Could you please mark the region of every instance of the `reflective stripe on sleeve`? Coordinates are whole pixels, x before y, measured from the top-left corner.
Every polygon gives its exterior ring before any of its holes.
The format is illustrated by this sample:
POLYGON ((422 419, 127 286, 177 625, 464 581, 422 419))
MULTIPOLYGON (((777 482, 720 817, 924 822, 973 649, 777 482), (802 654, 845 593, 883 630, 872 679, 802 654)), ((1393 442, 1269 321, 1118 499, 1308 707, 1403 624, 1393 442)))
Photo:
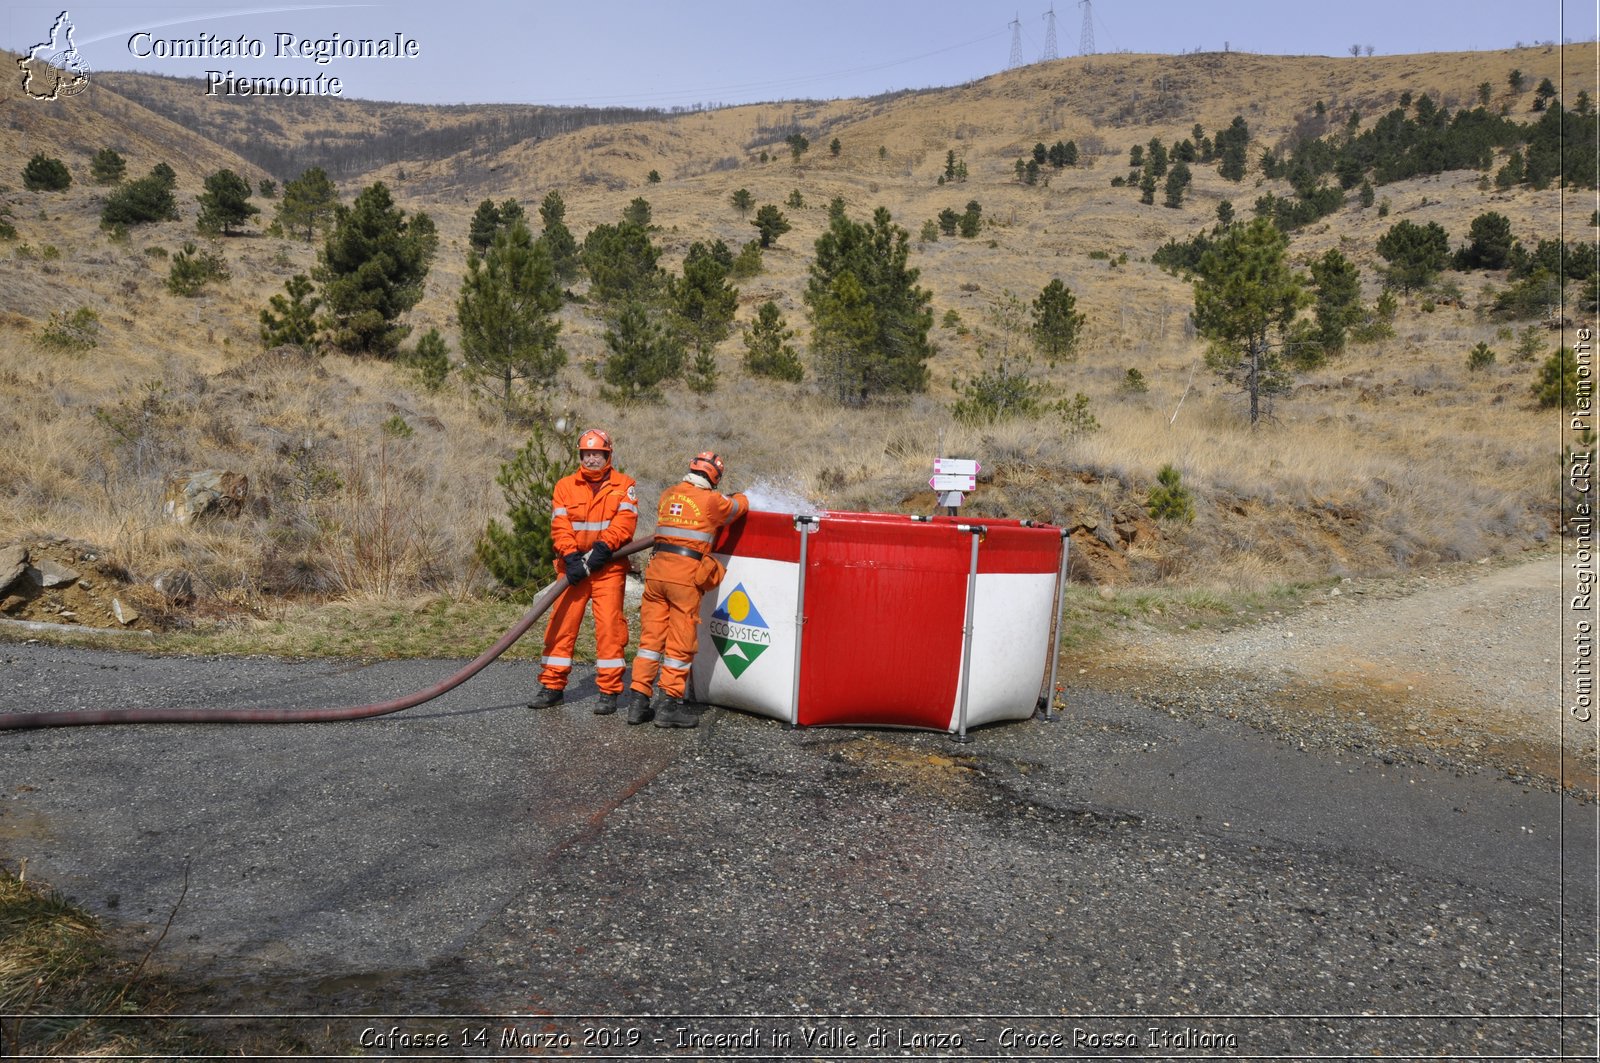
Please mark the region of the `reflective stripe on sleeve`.
POLYGON ((637 514, 639 511, 637 506, 631 503, 625 502, 619 504, 619 511, 628 511, 637 514))
POLYGON ((571 528, 575 531, 594 531, 596 532, 603 531, 609 528, 611 522, 609 520, 600 522, 571 522, 571 528))

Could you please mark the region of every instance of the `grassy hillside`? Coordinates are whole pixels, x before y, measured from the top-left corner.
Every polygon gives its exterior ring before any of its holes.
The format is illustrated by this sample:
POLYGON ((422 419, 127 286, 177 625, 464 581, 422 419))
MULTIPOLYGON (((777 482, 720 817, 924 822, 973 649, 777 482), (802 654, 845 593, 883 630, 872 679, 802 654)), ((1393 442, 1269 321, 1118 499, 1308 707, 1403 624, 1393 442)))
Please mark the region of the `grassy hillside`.
MULTIPOLYGON (((1259 175, 1258 152, 1357 111, 1368 125, 1410 91, 1452 109, 1476 105, 1479 84, 1493 86, 1492 107, 1528 121, 1539 80, 1550 77, 1566 101, 1596 91, 1592 45, 1498 52, 1342 59, 1240 55, 1101 56, 1035 65, 956 88, 866 100, 776 103, 592 125, 437 155, 405 155, 405 137, 385 142, 399 157, 340 183, 346 201, 371 180, 385 180, 402 206, 434 216, 442 239, 424 299, 408 318, 418 335, 434 326, 458 349, 454 317, 472 212, 484 197, 521 199, 531 215, 548 189, 561 190, 575 236, 616 218, 635 195, 649 199, 665 266, 676 271, 693 240, 722 239, 735 248, 756 234, 728 201, 737 187, 783 209, 793 226, 741 290, 741 323, 770 298, 806 340, 802 289, 829 200, 841 196, 855 218, 884 205, 907 231, 937 321, 929 392, 900 403, 844 410, 811 388, 749 378, 737 333, 719 348, 720 388, 706 396, 675 384, 663 405, 615 408, 599 392, 605 325, 583 305, 562 310, 568 362, 552 411, 611 429, 620 461, 651 498, 695 450, 713 446, 729 459, 732 487, 787 488, 826 508, 929 511, 928 465, 939 453, 980 458, 988 475, 968 508, 1078 527, 1083 580, 1239 587, 1522 551, 1554 534, 1560 423, 1528 399, 1536 363, 1512 360, 1527 323, 1488 320, 1488 291, 1506 287, 1504 273, 1447 274, 1451 287, 1403 297, 1393 338, 1358 346, 1311 374, 1252 432, 1238 395, 1203 368, 1204 345, 1186 327, 1193 289, 1148 261, 1158 246, 1209 227, 1223 198, 1244 218, 1258 195, 1291 191, 1259 175), (1027 303, 1054 277, 1068 284, 1089 320, 1078 360, 1029 370, 1056 397, 1086 394, 1099 430, 1074 434, 1058 416, 971 429, 949 415, 962 382, 1019 345, 996 321, 1010 294, 1027 303), (1252 131, 1251 171, 1237 184, 1203 164, 1181 209, 1140 205, 1136 189, 1112 187, 1133 145, 1220 130, 1241 115, 1252 131), (1197 499, 1193 524, 1154 524, 1141 511, 1158 469, 1171 462, 1197 499), (1037 142, 1074 139, 1083 158, 1039 187, 1018 183, 1013 164, 1037 142), (977 238, 916 241, 925 219, 978 200, 987 223, 977 238), (1482 341, 1498 352, 1494 367, 1469 373, 1466 353, 1482 341), (951 149, 968 165, 966 183, 937 183, 951 149), (782 140, 797 130, 813 147, 795 163, 782 140), (1123 388, 1130 367, 1149 381, 1143 394, 1123 388), (1524 72, 1523 92, 1510 93, 1510 70, 1524 72)), ((261 235, 274 203, 246 236, 213 242, 232 276, 194 299, 165 291, 171 256, 195 235, 195 196, 206 173, 227 166, 255 181, 271 175, 222 145, 267 137, 284 151, 339 135, 353 143, 401 120, 419 130, 488 128, 502 109, 263 101, 198 117, 181 82, 123 74, 100 76, 87 94, 54 104, 0 97, 10 135, 0 142, 0 198, 18 234, 0 248, 0 494, 0 543, 58 534, 95 544, 141 583, 178 568, 194 574, 202 607, 268 606, 286 595, 378 597, 476 593, 488 586, 471 543, 504 506, 493 476, 530 431, 458 384, 427 393, 406 368, 332 353, 312 361, 262 356, 256 315, 287 278, 315 263, 315 244, 261 235), (163 160, 179 171, 182 220, 137 227, 120 243, 97 225, 105 190, 88 180, 89 156, 116 146, 136 177, 163 160), (178 530, 159 515, 165 477, 207 467, 248 474, 253 500, 236 521, 178 530), (40 344, 53 316, 83 307, 99 317, 97 346, 77 353, 40 344), (66 193, 23 191, 19 171, 34 151, 62 157, 76 179, 66 193)), ((1364 303, 1380 293, 1375 242, 1397 219, 1440 223, 1459 247, 1477 214, 1500 211, 1522 242, 1592 240, 1593 191, 1496 191, 1474 170, 1382 185, 1372 209, 1355 202, 1292 236, 1297 264, 1337 247, 1361 267, 1364 303)), ((1540 337, 1538 360, 1561 341, 1553 331, 1540 337)))

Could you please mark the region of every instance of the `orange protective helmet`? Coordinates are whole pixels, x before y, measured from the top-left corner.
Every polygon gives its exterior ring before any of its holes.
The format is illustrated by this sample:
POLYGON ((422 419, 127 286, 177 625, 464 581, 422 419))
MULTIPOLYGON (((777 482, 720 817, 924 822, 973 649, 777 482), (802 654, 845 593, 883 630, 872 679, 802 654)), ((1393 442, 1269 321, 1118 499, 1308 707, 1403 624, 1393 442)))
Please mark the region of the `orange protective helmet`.
POLYGON ((700 453, 690 462, 689 470, 704 475, 713 487, 717 486, 724 470, 724 463, 714 452, 705 451, 700 453))
POLYGON ((593 450, 603 451, 609 456, 613 449, 611 439, 608 433, 600 429, 592 428, 581 433, 578 443, 578 451, 593 450))

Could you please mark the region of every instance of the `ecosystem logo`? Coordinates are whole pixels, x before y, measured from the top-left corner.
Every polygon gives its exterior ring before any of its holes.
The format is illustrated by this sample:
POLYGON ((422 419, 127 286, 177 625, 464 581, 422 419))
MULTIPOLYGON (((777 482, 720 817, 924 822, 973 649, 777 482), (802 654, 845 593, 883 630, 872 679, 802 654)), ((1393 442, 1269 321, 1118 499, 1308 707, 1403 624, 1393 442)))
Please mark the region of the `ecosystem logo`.
POLYGON ((48 40, 35 45, 16 62, 23 72, 22 89, 26 95, 34 100, 51 101, 77 95, 89 86, 89 69, 73 40, 75 28, 68 11, 63 10, 51 28, 48 40))
POLYGON ((736 680, 772 643, 771 631, 741 582, 727 596, 712 614, 708 627, 713 642, 722 661, 736 680))

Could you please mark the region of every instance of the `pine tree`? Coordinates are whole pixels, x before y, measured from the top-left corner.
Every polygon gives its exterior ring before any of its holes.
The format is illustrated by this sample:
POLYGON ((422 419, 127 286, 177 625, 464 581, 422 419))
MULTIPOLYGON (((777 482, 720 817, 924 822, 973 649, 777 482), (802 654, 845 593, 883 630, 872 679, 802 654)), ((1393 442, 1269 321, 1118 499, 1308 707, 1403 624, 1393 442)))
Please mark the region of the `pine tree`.
POLYGON ((492 199, 486 198, 480 203, 469 224, 468 240, 470 249, 480 255, 486 251, 493 242, 495 235, 499 231, 501 218, 499 208, 492 199))
POLYGON ((1387 281, 1403 290, 1410 290, 1424 285, 1449 264, 1449 241, 1445 230, 1434 221, 1421 226, 1404 219, 1397 223, 1377 241, 1376 250, 1390 265, 1387 271, 1387 281))
POLYGON ((437 390, 442 387, 450 372, 449 347, 437 328, 430 328, 418 341, 415 348, 406 359, 407 364, 417 372, 424 387, 431 391, 437 390))
POLYGON ((1455 263, 1456 269, 1467 270, 1479 269, 1488 270, 1500 270, 1508 266, 1514 241, 1510 220, 1497 212, 1486 212, 1473 219, 1468 232, 1469 244, 1456 253, 1455 263))
POLYGON ((651 320, 646 308, 638 302, 630 302, 623 306, 612 329, 607 331, 604 338, 610 353, 605 365, 604 378, 609 386, 609 395, 618 402, 653 401, 660 399, 659 385, 682 374, 685 353, 682 342, 671 330, 651 320))
POLYGON ((787 326, 776 303, 768 299, 759 307, 755 318, 743 333, 746 350, 744 365, 750 374, 799 383, 803 378, 803 369, 797 350, 787 342, 796 336, 787 326))
POLYGON ((1250 136, 1249 129, 1242 116, 1236 116, 1228 128, 1217 133, 1214 139, 1215 151, 1220 160, 1219 174, 1226 179, 1237 182, 1243 179, 1246 169, 1250 136))
POLYGON ((1052 364, 1064 357, 1073 357, 1087 315, 1077 311, 1075 297, 1059 278, 1055 278, 1046 285, 1032 304, 1032 335, 1038 348, 1052 364))
POLYGON ((684 261, 682 278, 669 278, 668 295, 681 332, 687 342, 703 355, 708 353, 729 334, 738 304, 738 291, 727 280, 733 258, 721 240, 710 246, 700 242, 692 244, 684 261))
POLYGON ((62 160, 39 153, 34 155, 24 167, 22 173, 24 188, 33 191, 63 191, 70 187, 72 181, 70 172, 62 160))
POLYGON ((908 266, 909 235, 893 223, 887 209, 879 207, 869 223, 857 223, 840 214, 817 241, 804 298, 813 322, 812 346, 819 371, 840 402, 857 405, 880 395, 923 391, 927 382, 926 362, 934 352, 927 335, 932 325, 931 294, 916 284, 920 272, 908 266))
POLYGON ((178 215, 175 196, 176 174, 164 164, 157 164, 147 176, 123 185, 109 194, 102 209, 102 224, 112 226, 137 224, 176 219, 178 215))
POLYGON ((380 181, 363 190, 350 207, 339 206, 313 276, 321 284, 325 310, 324 327, 333 345, 345 351, 392 357, 411 329, 398 320, 420 300, 429 266, 428 242, 415 233, 403 210, 396 207, 386 186, 380 181))
POLYGON ((303 230, 305 241, 313 239, 316 228, 326 225, 334 218, 339 204, 337 191, 325 171, 319 167, 312 167, 285 184, 277 209, 277 220, 285 232, 294 233, 303 230))
POLYGON ((502 467, 496 478, 506 502, 509 527, 502 526, 498 520, 490 520, 476 544, 475 553, 484 566, 502 585, 522 592, 551 578, 555 555, 550 532, 552 495, 557 481, 570 472, 570 456, 577 445, 577 429, 549 428, 536 421, 528 442, 502 467))
MULTIPOLYGON (((1310 268, 1315 294, 1314 309, 1317 339, 1322 357, 1335 356, 1344 349, 1348 332, 1364 317, 1360 302, 1360 269, 1336 249, 1331 249, 1312 263, 1310 268)), ((1311 360, 1303 357, 1299 360, 1305 365, 1311 360)))
POLYGON ((1225 230, 1201 260, 1200 277, 1196 280, 1194 320, 1198 332, 1213 343, 1207 363, 1227 380, 1239 382, 1249 397, 1252 428, 1260 421, 1262 396, 1285 391, 1288 381, 1278 353, 1291 329, 1297 309, 1304 303, 1305 295, 1300 278, 1293 273, 1287 259, 1287 238, 1267 218, 1258 218, 1246 225, 1237 225, 1225 230))
POLYGON ((580 265, 579 249, 576 239, 564 223, 565 207, 564 200, 558 191, 552 190, 544 196, 539 209, 542 231, 538 241, 544 243, 550 254, 557 278, 563 284, 569 283, 577 276, 580 265))
POLYGON ((643 227, 625 221, 617 225, 601 224, 590 231, 583 243, 582 262, 591 280, 590 294, 602 304, 615 305, 627 301, 649 301, 655 298, 661 283, 658 261, 660 252, 643 227))
POLYGON ((274 295, 269 299, 269 307, 260 312, 262 346, 269 349, 285 344, 297 345, 314 352, 317 348, 316 337, 317 333, 316 312, 322 302, 312 294, 314 289, 310 278, 303 274, 296 274, 285 282, 286 293, 274 295))
POLYGON ((230 236, 235 226, 241 225, 260 212, 259 208, 248 202, 252 192, 248 182, 231 170, 223 169, 208 176, 204 183, 204 192, 197 197, 201 208, 196 225, 203 232, 219 232, 230 236))
POLYGON ((957 220, 957 231, 961 237, 970 239, 976 237, 981 227, 982 207, 975 199, 967 203, 964 213, 957 220))
POLYGON ((791 227, 787 219, 776 205, 765 204, 757 212, 756 219, 752 224, 758 229, 760 246, 764 249, 770 248, 778 238, 789 231, 791 227))
POLYGON ((503 407, 510 412, 516 404, 515 385, 520 381, 537 390, 548 388, 568 358, 557 342, 562 323, 554 318, 563 301, 547 247, 534 241, 525 223, 520 218, 508 229, 497 234, 483 259, 471 253, 457 304, 463 357, 470 380, 497 386, 503 407))
POLYGON ((652 208, 649 202, 642 197, 635 197, 623 211, 623 223, 631 224, 647 230, 651 224, 652 216, 652 208))
POLYGON ((91 176, 98 184, 115 184, 123 178, 126 168, 126 162, 120 154, 111 148, 102 148, 94 156, 90 165, 91 176))

